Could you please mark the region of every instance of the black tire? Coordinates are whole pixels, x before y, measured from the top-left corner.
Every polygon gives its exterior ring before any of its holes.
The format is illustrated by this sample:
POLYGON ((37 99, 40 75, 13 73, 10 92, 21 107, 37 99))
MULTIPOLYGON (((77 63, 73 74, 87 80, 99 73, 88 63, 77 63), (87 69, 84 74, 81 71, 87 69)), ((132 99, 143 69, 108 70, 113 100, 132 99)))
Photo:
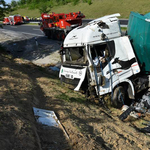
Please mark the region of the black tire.
POLYGON ((48 40, 49 39, 51 39, 51 32, 50 31, 46 31, 47 33, 48 40))
POLYGON ((46 30, 44 30, 45 36, 48 36, 48 31, 46 30))
POLYGON ((63 32, 61 32, 60 35, 60 40, 63 41, 64 41, 65 37, 65 33, 63 32))
POLYGON ((58 32, 60 31, 56 32, 56 40, 60 41, 60 32, 58 32))
POLYGON ((117 86, 119 87, 116 87, 113 93, 112 101, 112 105, 115 107, 120 109, 124 104, 126 96, 125 89, 121 86, 117 86))

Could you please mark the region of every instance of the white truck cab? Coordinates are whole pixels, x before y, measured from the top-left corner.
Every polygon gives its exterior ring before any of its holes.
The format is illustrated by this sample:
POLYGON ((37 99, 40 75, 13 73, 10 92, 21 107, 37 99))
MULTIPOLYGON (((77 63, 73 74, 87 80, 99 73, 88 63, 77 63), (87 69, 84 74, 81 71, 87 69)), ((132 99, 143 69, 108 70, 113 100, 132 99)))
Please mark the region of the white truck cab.
POLYGON ((100 97, 104 96, 109 93, 113 94, 112 95, 112 100, 115 107, 121 107, 125 102, 125 97, 128 92, 128 96, 133 99, 135 95, 135 90, 134 83, 132 78, 141 71, 132 47, 128 36, 122 36, 120 25, 118 18, 117 17, 121 14, 114 14, 112 15, 106 16, 97 19, 90 22, 85 26, 78 27, 71 31, 66 37, 63 44, 63 49, 60 51, 62 63, 60 70, 59 76, 63 82, 74 85, 74 90, 78 92, 80 88, 85 88, 85 90, 91 90, 89 89, 95 90, 95 95, 100 97))

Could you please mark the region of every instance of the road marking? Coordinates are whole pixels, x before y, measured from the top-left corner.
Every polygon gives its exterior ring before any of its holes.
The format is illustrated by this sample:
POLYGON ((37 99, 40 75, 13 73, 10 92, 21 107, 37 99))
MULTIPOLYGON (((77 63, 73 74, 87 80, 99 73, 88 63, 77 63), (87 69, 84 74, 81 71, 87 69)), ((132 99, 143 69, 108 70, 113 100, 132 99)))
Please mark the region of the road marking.
POLYGON ((10 26, 12 28, 16 28, 18 27, 10 26))
POLYGON ((39 30, 41 29, 37 29, 33 28, 33 30, 39 30))
POLYGON ((41 33, 45 35, 45 33, 41 30, 40 29, 41 33))
POLYGON ((17 31, 13 31, 8 29, 1 29, 0 27, 0 30, 5 31, 6 31, 7 34, 7 30, 14 32, 23 33, 21 34, 26 34, 36 36, 46 37, 45 36, 44 34, 42 35, 29 33, 17 31))
POLYGON ((45 36, 43 35, 34 34, 23 32, 21 32, 21 33, 30 35, 37 36, 45 36))

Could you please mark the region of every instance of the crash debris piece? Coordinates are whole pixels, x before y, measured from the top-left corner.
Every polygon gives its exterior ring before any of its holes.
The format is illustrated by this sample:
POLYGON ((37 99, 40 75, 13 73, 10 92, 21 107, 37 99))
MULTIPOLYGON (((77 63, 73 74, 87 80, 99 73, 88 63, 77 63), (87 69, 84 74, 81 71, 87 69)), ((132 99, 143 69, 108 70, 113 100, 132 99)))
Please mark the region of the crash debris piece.
POLYGON ((54 112, 55 111, 51 111, 37 108, 33 107, 33 110, 36 121, 41 124, 45 126, 53 127, 62 129, 68 139, 69 139, 69 136, 68 135, 61 124, 54 112))
POLYGON ((127 118, 128 116, 129 115, 135 118, 140 118, 138 117, 144 116, 142 115, 147 113, 148 115, 150 111, 150 93, 148 90, 142 97, 142 98, 136 101, 134 101, 133 105, 132 103, 130 107, 126 105, 123 105, 122 109, 123 113, 119 116, 119 119, 123 121, 123 120, 127 118))

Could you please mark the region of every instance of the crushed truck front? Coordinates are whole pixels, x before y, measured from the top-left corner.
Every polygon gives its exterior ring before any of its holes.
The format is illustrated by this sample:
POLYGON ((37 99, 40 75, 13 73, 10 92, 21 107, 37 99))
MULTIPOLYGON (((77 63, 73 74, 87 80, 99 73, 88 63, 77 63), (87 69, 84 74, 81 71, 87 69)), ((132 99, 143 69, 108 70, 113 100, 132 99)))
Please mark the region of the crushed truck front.
MULTIPOLYGON (((75 86, 74 90, 79 90, 86 76, 87 67, 88 68, 91 66, 92 69, 93 63, 89 55, 89 46, 94 44, 105 43, 107 39, 103 39, 106 37, 110 39, 116 38, 121 36, 121 31, 119 21, 117 17, 118 16, 120 16, 120 14, 112 14, 114 15, 105 16, 101 18, 99 18, 90 22, 85 26, 81 26, 76 28, 69 33, 66 37, 63 44, 63 49, 60 51, 62 63, 60 71, 59 76, 61 79, 63 81, 70 84, 74 84, 75 86)), ((91 73, 93 77, 92 85, 96 85, 96 79, 94 75, 94 73, 91 73)))

